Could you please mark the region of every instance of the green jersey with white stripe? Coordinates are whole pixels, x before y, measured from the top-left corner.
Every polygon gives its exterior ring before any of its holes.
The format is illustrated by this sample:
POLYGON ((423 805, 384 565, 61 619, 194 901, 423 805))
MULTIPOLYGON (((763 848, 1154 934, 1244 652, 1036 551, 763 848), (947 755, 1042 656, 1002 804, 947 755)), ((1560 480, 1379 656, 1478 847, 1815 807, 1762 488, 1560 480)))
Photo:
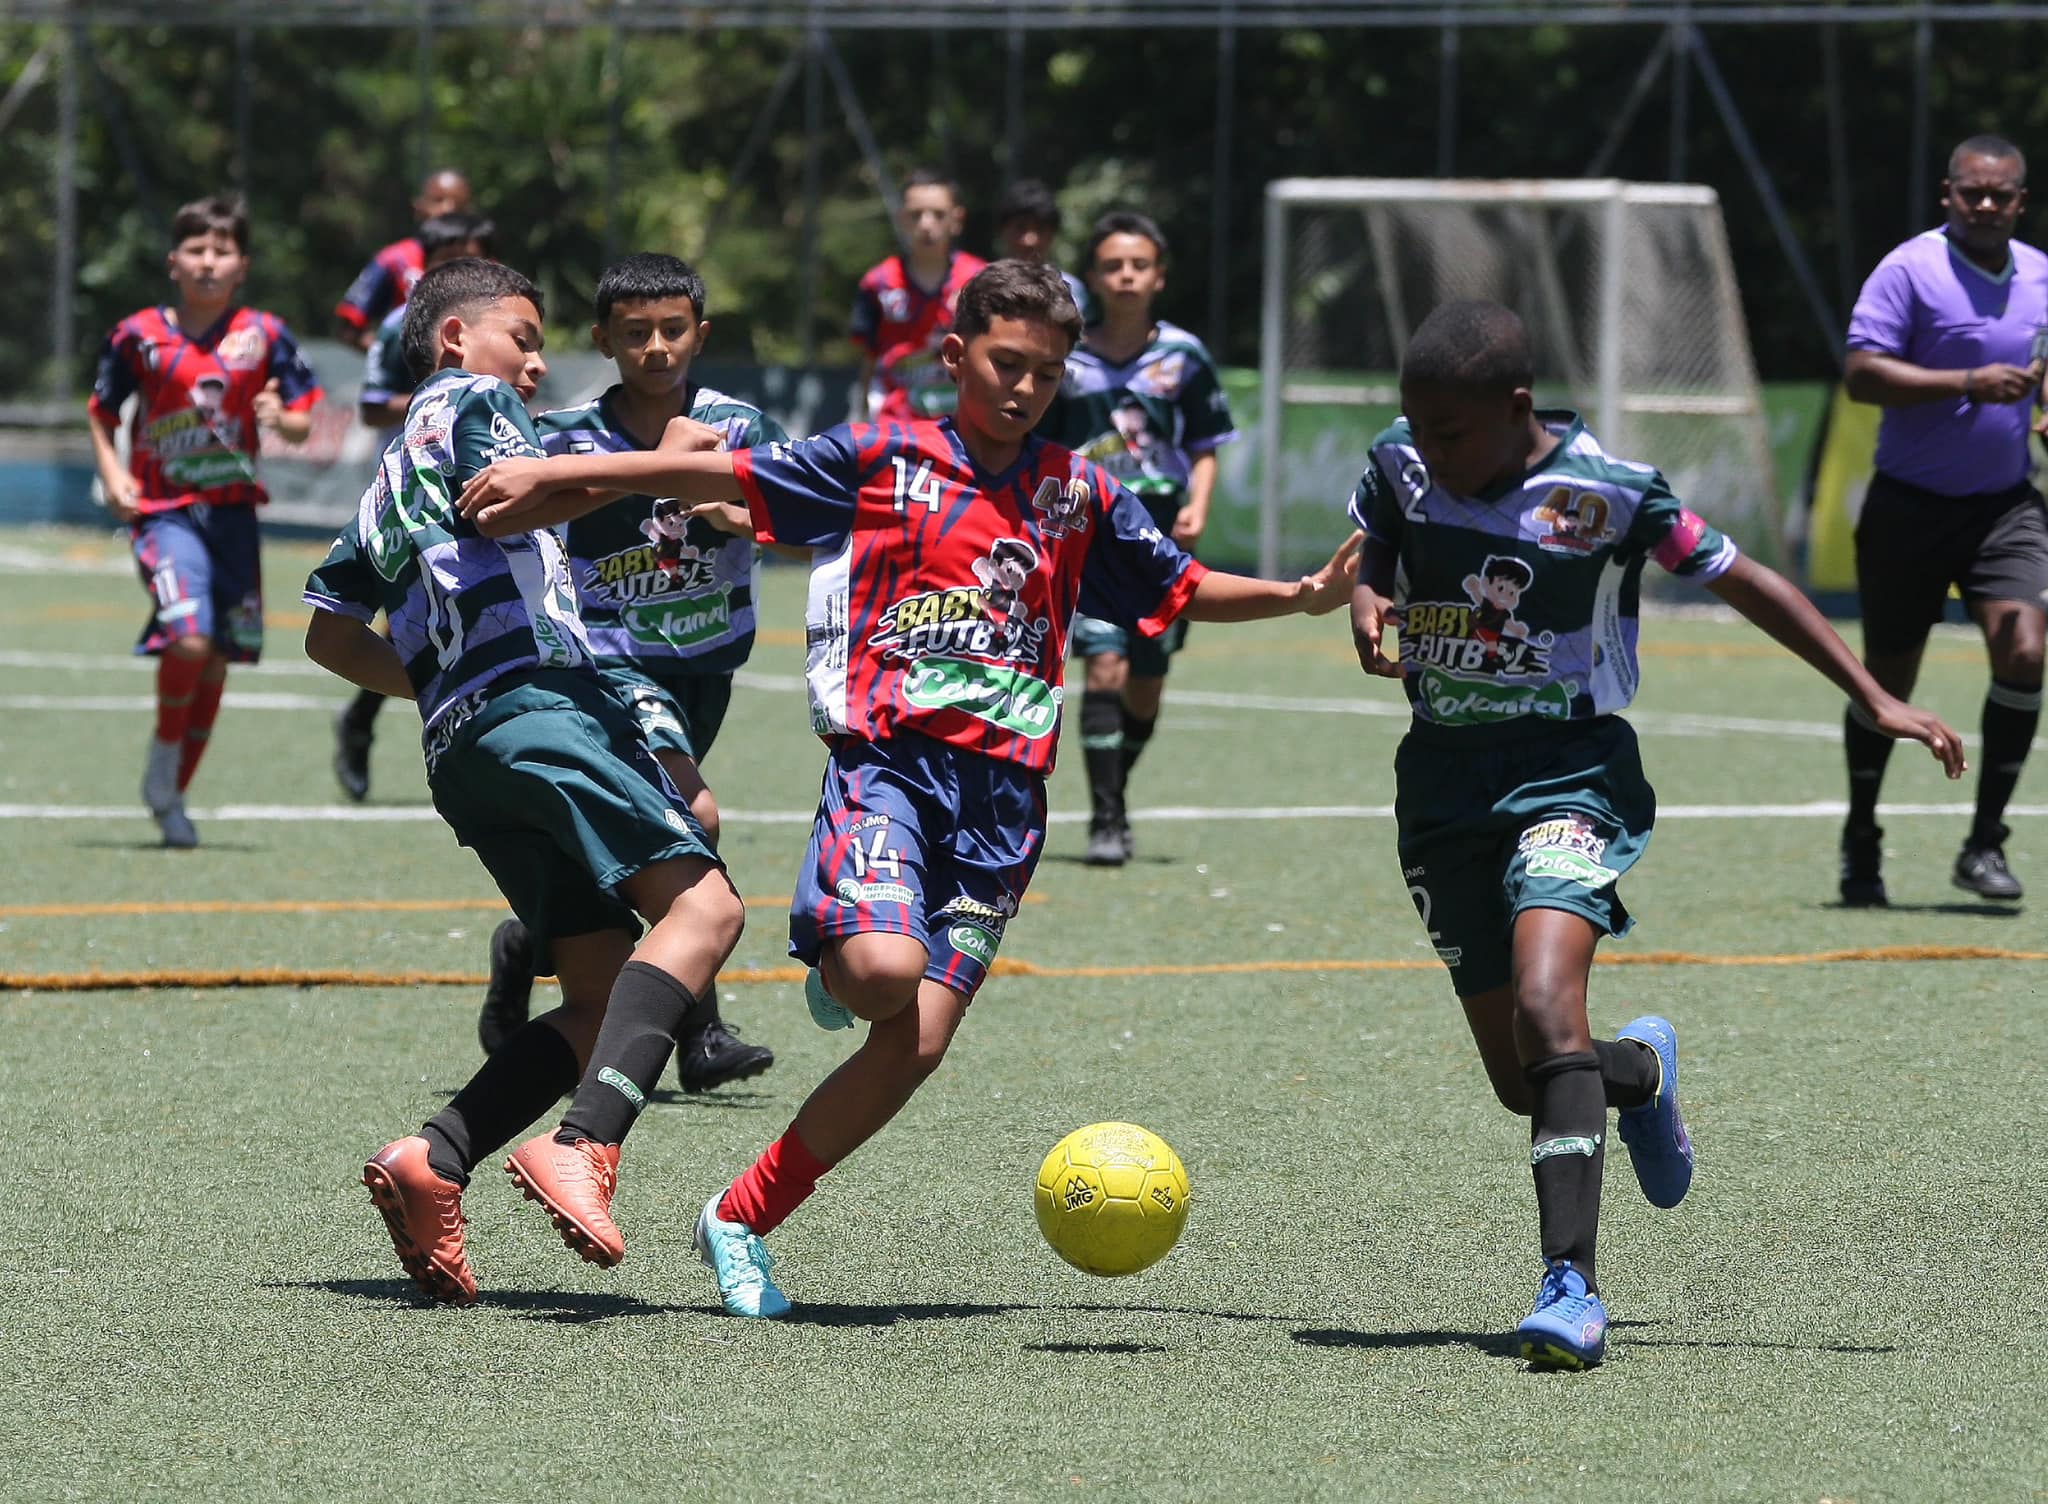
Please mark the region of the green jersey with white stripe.
POLYGON ((1353 522, 1398 554, 1399 647, 1405 684, 1415 719, 1437 725, 1478 726, 1531 718, 1572 722, 1612 714, 1628 705, 1636 692, 1640 576, 1647 561, 1699 583, 1715 579, 1732 567, 1738 555, 1734 543, 1682 505, 1655 468, 1610 457, 1572 412, 1543 412, 1537 417, 1561 442, 1528 472, 1485 497, 1460 497, 1435 484, 1403 418, 1379 435, 1349 509, 1353 522))
POLYGON ((500 539, 485 538, 456 510, 456 498, 471 477, 495 461, 543 455, 531 418, 510 387, 495 378, 453 370, 438 372, 419 387, 402 430, 390 443, 352 521, 308 580, 303 598, 314 607, 370 621, 381 608, 416 692, 430 756, 474 710, 492 681, 522 669, 596 667, 580 621, 562 544, 547 529, 500 539))

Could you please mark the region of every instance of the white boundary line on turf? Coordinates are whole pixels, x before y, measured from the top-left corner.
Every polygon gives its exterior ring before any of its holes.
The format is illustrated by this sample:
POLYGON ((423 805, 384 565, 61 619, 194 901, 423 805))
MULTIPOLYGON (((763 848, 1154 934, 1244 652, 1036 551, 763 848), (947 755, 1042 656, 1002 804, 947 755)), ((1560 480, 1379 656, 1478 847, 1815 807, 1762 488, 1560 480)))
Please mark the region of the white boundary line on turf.
MULTIPOLYGON (((385 806, 230 804, 188 811, 195 819, 228 822, 275 823, 429 823, 441 818, 430 805, 385 806)), ((1376 820, 1392 818, 1391 806, 1166 806, 1133 810, 1132 817, 1137 822, 1192 823, 1213 821, 1376 820)), ((1740 805, 1679 804, 1659 809, 1659 820, 1842 819, 1848 810, 1842 801, 1814 801, 1800 804, 1740 805)), ((148 817, 140 806, 0 804, 0 820, 140 821, 148 817)), ((738 824, 807 825, 815 818, 812 810, 721 810, 721 819, 738 824)), ((1959 801, 1946 803, 1884 804, 1878 809, 1881 817, 1968 816, 1974 806, 1959 801)), ((2013 805, 2006 812, 2010 818, 2048 817, 2048 804, 2013 805)), ((1080 824, 1088 818, 1083 811, 1060 811, 1048 816, 1052 824, 1080 824)))

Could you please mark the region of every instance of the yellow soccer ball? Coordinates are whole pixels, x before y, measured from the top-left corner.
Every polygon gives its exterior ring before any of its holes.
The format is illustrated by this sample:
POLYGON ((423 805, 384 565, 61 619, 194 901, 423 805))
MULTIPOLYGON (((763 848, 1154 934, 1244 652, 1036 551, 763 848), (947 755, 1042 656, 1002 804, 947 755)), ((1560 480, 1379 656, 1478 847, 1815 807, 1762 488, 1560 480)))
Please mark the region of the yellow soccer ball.
POLYGON ((1155 1264, 1173 1248, 1185 1225, 1191 1198, 1188 1176, 1180 1159, 1163 1140, 1140 1126, 1121 1122, 1102 1122, 1079 1128, 1062 1139, 1047 1155, 1039 1171, 1035 1199, 1038 1224, 1048 1243, 1063 1260, 1085 1272, 1106 1277, 1132 1274, 1155 1264))

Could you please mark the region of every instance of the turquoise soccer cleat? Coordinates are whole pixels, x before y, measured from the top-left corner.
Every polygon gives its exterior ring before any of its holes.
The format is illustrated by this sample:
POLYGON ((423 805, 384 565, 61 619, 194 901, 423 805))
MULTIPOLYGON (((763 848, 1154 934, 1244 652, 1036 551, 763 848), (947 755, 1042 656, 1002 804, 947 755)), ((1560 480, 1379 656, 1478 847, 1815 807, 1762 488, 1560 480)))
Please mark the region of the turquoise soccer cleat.
POLYGON ((820 971, 813 967, 806 976, 804 987, 806 1001, 813 1019, 817 1026, 828 1031, 852 1028, 856 1021, 855 1015, 827 993, 820 971))
POLYGON ((1548 1368, 1580 1370, 1600 1364, 1604 1356, 1607 1316, 1601 1299, 1590 1291, 1583 1276, 1566 1261, 1549 1263, 1531 1314, 1520 1323, 1521 1357, 1533 1364, 1548 1368))
POLYGON ((1666 1018, 1647 1014, 1628 1023, 1616 1036, 1646 1045, 1658 1056, 1660 1075, 1657 1091, 1643 1105, 1619 1112, 1616 1125, 1644 1195, 1655 1206, 1668 1209, 1677 1206, 1687 1194, 1694 1174, 1695 1154, 1682 1118, 1677 1097, 1678 1064, 1675 1028, 1666 1018))
POLYGON ((725 1312, 740 1317, 775 1318, 788 1314, 791 1304, 771 1279, 772 1260, 759 1236, 742 1224, 721 1219, 717 1210, 724 1194, 722 1189, 711 1197, 698 1218, 692 1240, 700 1258, 716 1272, 725 1312))

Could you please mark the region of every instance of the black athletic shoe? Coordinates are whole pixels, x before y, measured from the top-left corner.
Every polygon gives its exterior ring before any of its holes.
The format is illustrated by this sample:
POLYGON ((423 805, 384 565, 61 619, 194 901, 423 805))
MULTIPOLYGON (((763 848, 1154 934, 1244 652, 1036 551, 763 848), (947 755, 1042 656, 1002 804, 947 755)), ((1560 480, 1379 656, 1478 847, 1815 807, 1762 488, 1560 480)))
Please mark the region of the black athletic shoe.
POLYGON ((1086 865, 1116 867, 1124 866, 1130 855, 1130 838, 1128 826, 1124 824, 1097 824, 1091 825, 1083 860, 1086 865))
POLYGON ((346 708, 334 718, 336 746, 332 767, 342 791, 353 802, 364 802, 369 790, 369 755, 373 737, 372 728, 353 722, 346 708))
POLYGON ((2023 898, 2023 887, 2010 871, 2002 851, 2002 841, 2009 831, 2000 826, 1997 842, 1982 844, 1966 843, 1958 854, 1952 874, 1952 882, 1955 887, 1985 899, 2013 903, 2023 898))
POLYGON ((494 930, 490 947, 490 978, 478 1020, 478 1039, 487 1056, 495 1053, 507 1039, 528 1021, 530 995, 534 980, 534 965, 530 935, 517 919, 507 919, 494 930))
POLYGON ((677 1053, 677 1075, 682 1089, 689 1093, 707 1092, 727 1083, 757 1076, 772 1067, 775 1056, 769 1048, 744 1042, 721 1020, 715 1019, 692 1038, 679 1045, 677 1053))
POLYGON ((1852 825, 1844 826, 1840 846, 1840 898, 1844 907, 1883 907, 1888 905, 1888 898, 1881 873, 1883 829, 1875 825, 1852 825))

